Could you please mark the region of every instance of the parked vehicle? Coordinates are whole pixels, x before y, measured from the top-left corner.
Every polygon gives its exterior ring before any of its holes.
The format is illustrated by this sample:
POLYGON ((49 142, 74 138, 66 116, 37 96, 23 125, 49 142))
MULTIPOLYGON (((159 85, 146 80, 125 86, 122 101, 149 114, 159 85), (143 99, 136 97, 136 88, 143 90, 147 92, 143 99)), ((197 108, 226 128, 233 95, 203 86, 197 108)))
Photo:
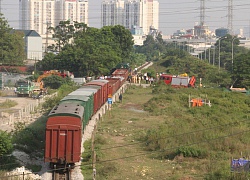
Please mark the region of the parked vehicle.
POLYGON ((179 76, 164 74, 163 74, 160 76, 160 80, 163 80, 165 83, 166 84, 170 85, 174 87, 195 87, 196 78, 193 75, 192 77, 179 75, 179 76))
POLYGON ((24 96, 29 97, 31 97, 33 93, 35 86, 34 82, 31 81, 26 79, 21 79, 17 81, 15 87, 16 85, 16 93, 18 97, 24 96))

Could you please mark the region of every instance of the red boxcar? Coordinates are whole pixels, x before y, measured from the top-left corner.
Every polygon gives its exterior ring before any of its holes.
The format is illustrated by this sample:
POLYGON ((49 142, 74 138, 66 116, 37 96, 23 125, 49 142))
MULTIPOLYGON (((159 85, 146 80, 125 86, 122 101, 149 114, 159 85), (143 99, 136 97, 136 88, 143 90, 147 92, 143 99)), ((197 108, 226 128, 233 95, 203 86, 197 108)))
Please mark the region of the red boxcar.
POLYGON ((121 85, 122 79, 121 77, 119 78, 107 78, 106 80, 110 81, 108 83, 108 95, 112 95, 113 96, 119 88, 121 85))
POLYGON ((128 69, 117 69, 112 73, 112 77, 123 77, 124 78, 122 82, 122 84, 126 83, 124 82, 127 81, 129 73, 128 69))
POLYGON ((48 115, 48 119, 46 124, 45 141, 45 162, 50 162, 53 167, 54 164, 61 165, 67 165, 73 164, 80 161, 81 153, 82 129, 82 120, 84 111, 83 107, 72 104, 61 104, 54 107, 48 115))
POLYGON ((91 85, 100 86, 101 88, 102 93, 101 94, 101 107, 105 102, 106 104, 106 102, 108 98, 108 82, 107 80, 99 79, 98 80, 94 80, 89 82, 84 85, 88 86, 91 85))

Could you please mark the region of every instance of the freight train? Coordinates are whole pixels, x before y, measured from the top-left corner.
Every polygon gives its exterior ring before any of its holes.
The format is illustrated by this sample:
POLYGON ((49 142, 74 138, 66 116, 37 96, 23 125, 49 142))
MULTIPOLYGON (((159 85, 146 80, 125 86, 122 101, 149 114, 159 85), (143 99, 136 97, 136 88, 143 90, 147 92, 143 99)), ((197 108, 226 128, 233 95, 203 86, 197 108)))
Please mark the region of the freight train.
POLYGON ((128 68, 117 69, 113 72, 111 76, 105 79, 101 79, 93 80, 85 84, 78 89, 72 92, 66 96, 52 109, 48 115, 48 119, 46 123, 45 142, 45 148, 44 161, 49 162, 52 169, 69 169, 69 167, 73 168, 75 163, 80 161, 81 156, 82 138, 83 133, 85 128, 93 115, 106 103, 109 97, 113 97, 116 92, 121 88, 128 78, 129 72, 128 68))

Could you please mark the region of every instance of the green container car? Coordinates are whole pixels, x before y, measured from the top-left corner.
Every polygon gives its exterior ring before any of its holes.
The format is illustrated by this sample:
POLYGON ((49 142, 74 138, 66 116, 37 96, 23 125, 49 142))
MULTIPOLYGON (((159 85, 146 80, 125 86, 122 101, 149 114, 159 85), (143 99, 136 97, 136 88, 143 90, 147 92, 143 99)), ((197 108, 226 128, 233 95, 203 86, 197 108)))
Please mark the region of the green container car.
POLYGON ((71 93, 63 98, 59 103, 59 104, 72 103, 80 104, 83 108, 84 107, 83 127, 85 128, 93 114, 93 93, 87 92, 75 91, 71 93))
POLYGON ((85 128, 89 121, 93 113, 93 95, 88 96, 84 95, 67 95, 58 103, 60 104, 64 104, 68 103, 73 104, 73 103, 78 104, 80 104, 80 106, 84 107, 84 111, 83 124, 83 128, 85 128))
POLYGON ((87 90, 80 88, 70 93, 69 95, 85 96, 87 96, 91 98, 91 102, 93 101, 93 103, 91 103, 91 104, 90 111, 92 112, 91 117, 94 113, 94 102, 95 104, 94 99, 95 93, 98 91, 94 89, 92 90, 87 90))

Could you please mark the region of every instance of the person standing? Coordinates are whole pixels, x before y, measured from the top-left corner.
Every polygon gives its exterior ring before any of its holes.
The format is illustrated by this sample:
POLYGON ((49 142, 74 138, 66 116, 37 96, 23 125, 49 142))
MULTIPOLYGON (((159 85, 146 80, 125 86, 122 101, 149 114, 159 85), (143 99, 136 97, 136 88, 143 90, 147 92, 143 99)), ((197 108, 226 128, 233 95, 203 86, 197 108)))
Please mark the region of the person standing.
POLYGON ((152 83, 153 85, 154 80, 153 76, 152 78, 151 76, 149 80, 151 85, 152 83))
POLYGON ((119 100, 121 104, 122 102, 123 97, 121 93, 119 96, 119 100))
POLYGON ((138 76, 138 84, 141 84, 141 78, 142 77, 138 76))
POLYGON ((18 93, 17 92, 17 88, 15 86, 14 88, 14 94, 18 93))
POLYGON ((144 73, 144 79, 145 81, 147 77, 147 73, 144 73))
POLYGON ((156 81, 159 81, 159 74, 157 72, 156 77, 156 81))
POLYGON ((147 85, 149 81, 149 77, 147 75, 146 79, 146 83, 147 85))

